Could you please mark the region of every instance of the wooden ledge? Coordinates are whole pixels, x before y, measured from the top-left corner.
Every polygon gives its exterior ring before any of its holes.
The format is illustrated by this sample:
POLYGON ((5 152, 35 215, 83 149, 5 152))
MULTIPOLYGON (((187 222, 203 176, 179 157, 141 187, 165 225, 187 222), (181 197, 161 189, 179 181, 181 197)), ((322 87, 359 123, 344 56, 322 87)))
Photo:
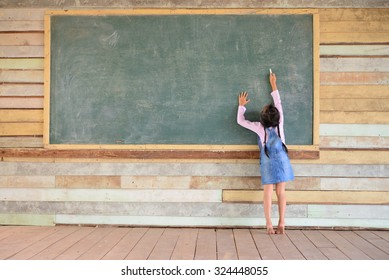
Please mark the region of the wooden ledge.
MULTIPOLYGON (((55 149, 33 148, 4 148, 0 150, 0 157, 29 158, 89 158, 112 159, 259 159, 259 151, 213 151, 191 150, 139 150, 105 149, 55 149)), ((319 151, 311 151, 289 150, 289 155, 291 159, 319 159, 319 151)))

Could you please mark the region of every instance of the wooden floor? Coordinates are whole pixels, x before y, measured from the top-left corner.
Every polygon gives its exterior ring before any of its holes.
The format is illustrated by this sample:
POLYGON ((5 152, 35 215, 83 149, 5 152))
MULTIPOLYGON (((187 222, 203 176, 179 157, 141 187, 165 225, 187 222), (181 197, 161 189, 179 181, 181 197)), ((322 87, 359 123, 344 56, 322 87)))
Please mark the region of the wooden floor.
POLYGON ((144 260, 199 260, 210 259, 233 260, 237 259, 246 260, 261 259, 274 260, 281 259, 292 260, 307 259, 312 260, 341 259, 366 260, 364 259, 389 260, 389 231, 373 231, 367 230, 353 231, 315 230, 287 230, 285 235, 267 235, 263 229, 214 229, 192 228, 141 228, 95 227, 61 226, 52 227, 0 226, 0 259, 17 259, 26 260, 30 259, 45 260, 61 259, 70 260, 83 259, 94 260, 98 259, 117 260, 129 259, 144 260))

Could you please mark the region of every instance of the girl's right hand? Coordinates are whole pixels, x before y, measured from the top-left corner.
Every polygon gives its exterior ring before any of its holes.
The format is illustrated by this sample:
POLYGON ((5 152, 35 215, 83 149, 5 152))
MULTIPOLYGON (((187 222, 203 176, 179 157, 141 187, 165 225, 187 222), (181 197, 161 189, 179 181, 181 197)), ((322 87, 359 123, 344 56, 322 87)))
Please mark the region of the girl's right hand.
POLYGON ((248 98, 248 93, 246 92, 241 92, 239 95, 239 106, 245 106, 248 102, 249 104, 250 100, 246 98, 248 98))
POLYGON ((278 90, 277 89, 276 81, 276 77, 275 73, 271 73, 270 76, 270 78, 269 78, 272 89, 272 91, 278 90))

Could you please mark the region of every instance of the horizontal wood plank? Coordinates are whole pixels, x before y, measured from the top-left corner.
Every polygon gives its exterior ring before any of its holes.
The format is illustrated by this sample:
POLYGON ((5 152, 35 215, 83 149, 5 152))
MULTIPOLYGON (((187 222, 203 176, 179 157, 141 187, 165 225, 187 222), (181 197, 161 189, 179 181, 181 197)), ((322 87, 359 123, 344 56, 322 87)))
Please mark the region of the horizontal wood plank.
POLYGON ((320 25, 320 33, 336 33, 340 31, 342 32, 349 33, 356 32, 361 33, 376 32, 389 33, 389 21, 379 21, 373 20, 365 21, 367 20, 360 21, 362 20, 348 21, 342 21, 336 20, 338 21, 322 21, 320 25))
MULTIPOLYGON (((297 203, 314 204, 385 204, 389 205, 389 192, 350 191, 290 191, 287 195, 287 201, 291 204, 297 203)), ((258 203, 263 201, 263 191, 255 190, 223 190, 223 202, 230 203, 258 203)), ((274 193, 273 197, 273 201, 277 201, 274 193)))
POLYGON ((373 33, 357 33, 359 32, 352 33, 348 33, 341 32, 337 33, 320 33, 320 44, 338 44, 342 43, 353 44, 361 43, 368 44, 374 43, 387 44, 389 41, 389 32, 385 33, 381 33, 377 32, 373 33))
POLYGON ((345 136, 320 136, 320 148, 338 148, 342 149, 342 148, 365 149, 383 149, 381 148, 388 149, 389 147, 389 137, 379 136, 376 137, 372 136, 355 136, 357 137, 349 136, 351 137, 345 136))
POLYGON ((12 33, 0 33, 0 46, 43 46, 43 33, 39 32, 30 33, 20 32, 16 32, 12 33))
MULTIPOLYGON (((117 158, 134 159, 259 159, 259 151, 207 151, 185 150, 128 150, 113 149, 109 150, 105 149, 36 149, 2 149, 0 152, 0 156, 7 157, 27 157, 32 158, 36 157, 51 158, 102 158, 113 159, 117 158)), ((0 135, 8 136, 13 135, 42 135, 43 130, 39 131, 39 134, 27 134, 32 132, 37 133, 38 131, 38 126, 24 131, 19 131, 23 125, 18 123, 13 124, 11 123, 0 123, 0 135)), ((319 151, 298 151, 290 150, 289 155, 291 159, 315 159, 319 158, 319 151)), ((41 128, 43 124, 39 124, 41 128)))
POLYGON ((334 111, 355 112, 382 112, 389 111, 389 99, 367 99, 369 98, 363 99, 337 99, 320 99, 320 111, 334 111))
POLYGON ((0 82, 9 83, 43 83, 43 71, 41 70, 1 70, 0 68, 0 82))
MULTIPOLYGON (((37 97, 33 96, 31 97, 0 97, 0 109, 17 109, 15 108, 22 109, 42 109, 43 107, 43 98, 41 97, 37 97)), ((36 111, 38 110, 34 110, 32 111, 36 111)), ((28 120, 26 121, 30 121, 32 120, 28 120)))
POLYGON ((179 202, 221 202, 221 190, 145 190, 113 189, 45 189, 19 188, 15 189, 9 188, 0 188, 0 191, 2 195, 2 200, 7 201, 37 201, 41 200, 54 201, 103 201, 108 202, 112 201, 119 202, 179 202))
POLYGON ((333 136, 356 137, 365 136, 374 137, 389 137, 389 125, 385 124, 329 124, 321 123, 320 126, 320 136, 333 136))
POLYGON ((323 72, 389 72, 389 58, 373 58, 369 57, 365 58, 357 58, 354 57, 350 58, 320 58, 320 71, 323 72))
MULTIPOLYGON (((0 122, 7 122, 9 123, 14 122, 43 122, 43 110, 30 110, 0 109, 0 118, 0 122)), ((1 101, 1 97, 0 99, 0 107, 1 109, 2 104, 1 101)))
POLYGON ((44 56, 44 50, 43 46, 0 46, 0 57, 7 58, 14 58, 12 57, 19 58, 17 57, 24 58, 29 58, 34 57, 43 58, 44 56))
POLYGON ((329 57, 334 56, 347 57, 351 56, 353 57, 357 56, 374 57, 374 56, 387 57, 389 54, 389 45, 320 45, 320 57, 329 57))
POLYGON ((29 59, 21 58, 16 58, 12 59, 0 59, 0 69, 9 70, 43 70, 43 59, 39 58, 27 58, 29 59))
POLYGON ((56 176, 55 185, 56 188, 102 188, 106 189, 121 188, 121 178, 118 176, 56 176))
POLYGON ((0 136, 0 147, 3 148, 43 148, 43 137, 39 136, 35 137, 24 136, 14 137, 6 137, 2 136, 1 138, 0 136))
POLYGON ((370 99, 375 98, 373 99, 389 98, 389 85, 354 85, 324 85, 320 86, 320 99, 339 99, 337 98, 358 99, 366 98, 370 99))
POLYGON ((31 123, 27 122, 29 123, 0 123, 0 136, 35 136, 42 135, 43 133, 43 123, 31 123))
POLYGON ((364 85, 368 84, 377 85, 389 85, 389 72, 343 72, 339 73, 333 72, 320 72, 320 84, 323 85, 364 85))
POLYGON ((320 122, 328 124, 389 124, 389 111, 379 112, 360 112, 328 111, 320 111, 320 122))
POLYGON ((34 96, 38 96, 43 97, 43 84, 0 84, 0 96, 6 96, 8 97, 13 96, 17 97, 34 96))
POLYGON ((41 20, 27 20, 7 21, 2 21, 0 25, 0 32, 9 31, 38 31, 43 32, 44 28, 44 26, 43 17, 41 20))
MULTIPOLYGON (((315 161, 316 163, 329 164, 379 164, 389 164, 389 150, 384 149, 380 150, 344 150, 334 149, 332 150, 322 150, 321 152, 320 159, 315 161)), ((308 163, 306 160, 302 160, 300 161, 308 163)))
POLYGON ((368 9, 358 8, 354 8, 338 9, 334 8, 332 9, 320 9, 319 12, 320 16, 320 20, 324 22, 327 21, 389 21, 388 9, 382 9, 374 8, 368 9))
POLYGON ((2 21, 9 20, 7 21, 22 20, 42 20, 44 16, 44 13, 45 9, 41 8, 33 8, 31 7, 27 8, 23 8, 17 7, 19 8, 5 8, 1 9, 0 16, 0 20, 2 21))

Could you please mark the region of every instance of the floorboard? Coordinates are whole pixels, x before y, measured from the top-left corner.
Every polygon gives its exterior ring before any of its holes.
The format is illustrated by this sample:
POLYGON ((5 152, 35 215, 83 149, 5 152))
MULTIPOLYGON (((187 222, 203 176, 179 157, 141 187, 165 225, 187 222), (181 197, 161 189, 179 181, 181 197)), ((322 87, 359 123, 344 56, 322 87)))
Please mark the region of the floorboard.
POLYGON ((368 256, 372 259, 377 260, 384 260, 389 259, 389 255, 361 237, 354 232, 350 231, 345 231, 343 232, 339 232, 340 235, 362 251, 368 256))
POLYGON ((233 232, 234 232, 235 240, 239 260, 257 260, 261 259, 261 258, 258 251, 249 229, 234 229, 233 232))
POLYGON ((159 239, 162 235, 165 230, 164 228, 149 228, 145 235, 143 237, 135 246, 125 259, 128 260, 144 260, 148 259, 149 255, 150 255, 159 239))
POLYGON ((370 257, 366 255, 363 251, 356 247, 347 240, 340 235, 337 231, 334 231, 322 230, 321 233, 328 239, 344 254, 350 259, 355 260, 366 260, 371 259, 370 257))
POLYGON ((283 259, 292 260, 304 260, 305 258, 299 251, 291 241, 288 237, 287 233, 282 235, 274 234, 276 235, 271 235, 271 237, 274 243, 278 249, 283 258, 283 259))
POLYGON ((144 236, 148 229, 146 228, 131 228, 127 233, 108 253, 101 259, 106 260, 124 260, 127 256, 132 250, 139 241, 144 236))
POLYGON ((387 254, 389 254, 389 242, 375 234, 369 231, 357 231, 356 234, 357 234, 375 246, 383 251, 387 254))
POLYGON ((262 259, 265 260, 283 260, 283 257, 274 243, 272 238, 267 234, 265 230, 253 230, 252 228, 251 232, 257 248, 262 259))
POLYGON ((196 247, 195 260, 216 260, 216 230, 214 229, 199 229, 199 230, 196 247))
POLYGON ((220 260, 236 260, 238 259, 238 255, 236 250, 236 246, 234 236, 233 230, 231 229, 218 229, 216 233, 217 237, 217 259, 220 260))
POLYGON ((195 255, 197 240, 198 233, 199 231, 198 229, 190 228, 182 228, 184 229, 180 229, 180 234, 178 240, 171 257, 172 260, 193 260, 195 255))
POLYGON ((307 260, 325 260, 327 259, 323 253, 299 230, 292 230, 294 231, 289 231, 288 230, 287 235, 291 241, 292 241, 295 246, 307 260))
POLYGON ((48 227, 23 226, 0 226, 0 260, 53 260, 57 259, 66 260, 200 260, 304 260, 389 260, 389 231, 365 230, 287 230, 285 235, 268 235, 264 229, 212 228, 179 228, 105 227, 62 226, 48 227))
POLYGON ((179 236, 179 231, 175 229, 166 229, 163 233, 161 237, 158 241, 154 249, 148 259, 151 260, 169 260, 171 257, 178 240, 179 236))

